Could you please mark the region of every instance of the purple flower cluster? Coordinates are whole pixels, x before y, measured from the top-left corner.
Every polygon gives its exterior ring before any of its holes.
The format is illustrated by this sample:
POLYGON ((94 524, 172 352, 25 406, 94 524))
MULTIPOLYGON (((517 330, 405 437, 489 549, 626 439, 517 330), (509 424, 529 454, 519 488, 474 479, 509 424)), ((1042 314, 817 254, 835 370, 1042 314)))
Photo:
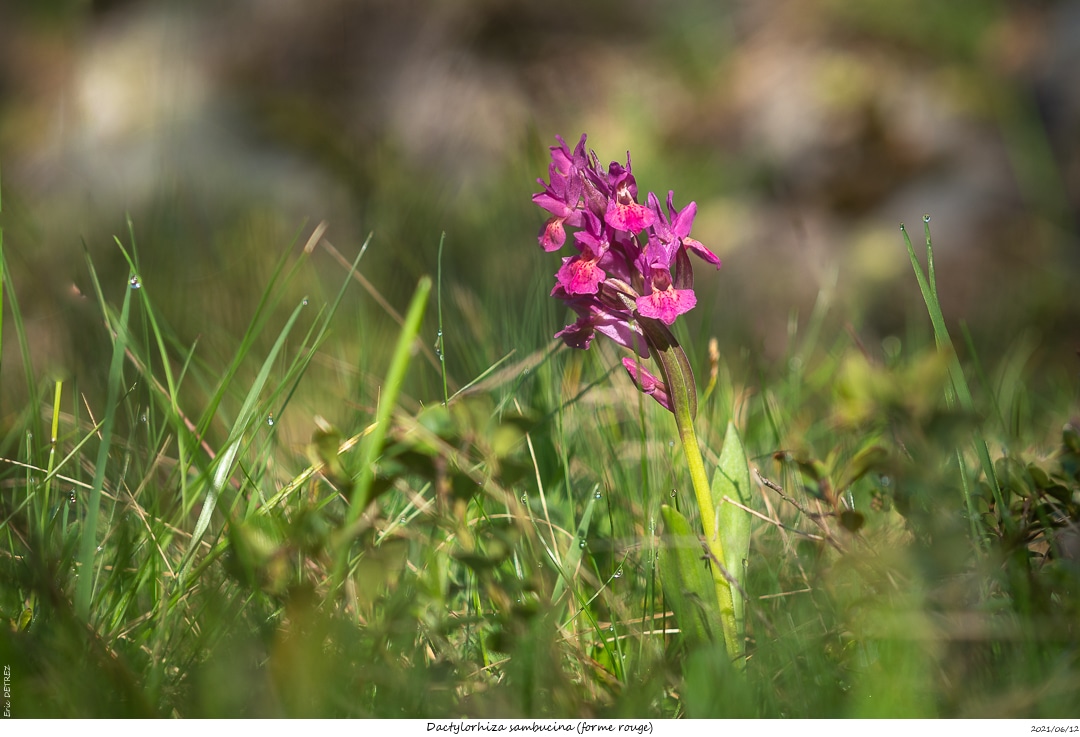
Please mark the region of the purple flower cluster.
MULTIPOLYGON (((550 184, 538 179, 544 190, 532 196, 535 203, 551 214, 538 236, 544 251, 559 251, 567 240, 566 226, 574 227, 573 244, 578 253, 564 258, 551 294, 577 312, 579 319, 556 334, 572 347, 587 349, 597 331, 644 358, 649 358, 648 342, 638 323, 643 317, 669 325, 696 305, 689 251, 718 268, 721 259, 689 235, 696 212, 696 203, 691 202, 681 210, 675 209, 672 192, 668 193, 665 211, 656 195, 650 192, 644 205, 638 202, 638 192, 628 151, 625 167, 616 161, 604 169, 594 151, 586 157, 584 133, 573 152, 558 135, 559 146, 551 146, 550 184)), ((637 361, 628 358, 622 361, 640 388, 654 396, 664 389, 662 383, 642 370, 643 376, 638 375, 637 361), (660 384, 650 391, 646 388, 650 381, 660 384)))

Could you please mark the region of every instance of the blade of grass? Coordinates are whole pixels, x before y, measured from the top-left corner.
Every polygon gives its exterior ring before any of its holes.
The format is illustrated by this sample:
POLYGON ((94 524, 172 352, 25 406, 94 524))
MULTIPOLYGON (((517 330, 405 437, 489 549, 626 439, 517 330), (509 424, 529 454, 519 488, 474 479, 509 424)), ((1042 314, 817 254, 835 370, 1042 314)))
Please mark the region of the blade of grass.
POLYGON ((62 381, 55 381, 54 401, 52 411, 50 439, 50 445, 46 475, 42 485, 44 502, 43 510, 52 506, 51 498, 52 482, 55 466, 61 398, 62 394, 62 381))
MULTIPOLYGON (((936 342, 939 348, 947 350, 949 354, 948 366, 953 392, 946 398, 951 407, 957 401, 963 411, 975 414, 974 403, 954 346, 947 330, 937 292, 932 243, 929 224, 931 218, 927 215, 923 217, 927 257, 927 270, 924 274, 905 226, 901 223, 901 229, 912 266, 931 320, 936 342)), ((1007 529, 1011 531, 1013 524, 1007 507, 1004 503, 987 445, 980 431, 975 430, 975 447, 983 472, 995 498, 995 502, 1002 511, 1007 529)), ((985 534, 981 517, 977 513, 969 487, 965 484, 965 500, 972 531, 978 545, 984 538, 985 534)), ((962 454, 957 448, 957 461, 963 466, 962 454)))
POLYGON ((440 238, 437 260, 437 307, 438 325, 436 354, 439 360, 442 378, 443 390, 443 405, 447 406, 449 399, 448 384, 446 370, 446 352, 443 327, 442 300, 442 260, 443 250, 446 234, 444 230, 440 238))
MULTIPOLYGON (((194 427, 180 408, 178 399, 179 382, 174 378, 158 319, 150 297, 151 289, 146 286, 138 289, 145 319, 154 335, 168 392, 152 392, 151 396, 162 396, 167 400, 170 423, 180 440, 177 445, 180 491, 181 499, 188 499, 187 487, 188 477, 186 470, 191 462, 188 458, 189 442, 182 439, 191 440, 194 433, 194 427)), ((132 250, 131 255, 118 240, 120 249, 132 270, 137 274, 138 270, 136 243, 133 224, 129 216, 127 223, 132 250)), ((151 375, 148 360, 141 371, 153 386, 158 385, 156 378, 151 375)))
MULTIPOLYGON (((386 313, 398 324, 404 327, 405 320, 389 303, 381 293, 361 272, 354 270, 352 276, 386 313)), ((439 362, 430 345, 421 342, 418 346, 420 351, 431 366, 439 371, 439 362)), ((329 254, 343 266, 349 263, 327 239, 323 238, 319 243, 329 254)), ((447 379, 449 387, 457 387, 452 377, 448 375, 447 379)))
MULTIPOLYGON (((354 274, 370 243, 371 235, 362 245, 333 301, 328 308, 321 310, 301 342, 294 358, 285 371, 284 377, 279 386, 268 398, 268 403, 273 404, 284 394, 284 398, 281 404, 276 406, 279 418, 284 411, 305 373, 328 334, 330 323, 337 311, 354 274)), ((321 223, 306 245, 304 251, 305 255, 310 254, 325 227, 325 223, 321 223)), ((281 495, 275 495, 273 499, 279 499, 281 495)))
MULTIPOLYGON (((201 418, 197 423, 196 437, 203 438, 214 419, 219 417, 218 408, 232 382, 254 344, 257 337, 263 332, 268 321, 284 290, 275 287, 282 274, 291 252, 291 248, 285 250, 275 266, 246 331, 240 342, 235 356, 212 395, 201 418)), ((282 281, 287 282, 295 272, 299 262, 289 272, 288 276, 282 281)), ((182 474, 187 472, 187 467, 179 469, 182 474)), ((194 502, 185 498, 185 504, 194 502)))
POLYGON ((553 589, 551 599, 553 603, 558 603, 566 590, 573 582, 572 573, 577 570, 586 548, 586 542, 593 512, 595 507, 597 486, 591 494, 576 529, 575 536, 561 562, 549 552, 549 557, 557 569, 560 575, 553 589))
POLYGON ((337 542, 338 546, 332 582, 335 591, 343 582, 350 546, 356 534, 356 524, 369 503, 371 486, 374 479, 374 465, 380 454, 406 373, 411 360, 413 345, 418 335, 432 285, 431 278, 426 276, 421 278, 415 291, 403 324, 382 389, 375 420, 375 428, 368 437, 364 446, 360 469, 355 479, 348 512, 342 533, 337 542))
POLYGON ((225 445, 225 449, 215 460, 215 466, 210 486, 188 548, 177 574, 177 587, 183 588, 187 569, 201 539, 209 525, 212 514, 221 491, 231 476, 234 464, 241 448, 244 436, 254 418, 260 395, 265 385, 275 361, 294 325, 306 304, 306 298, 294 310, 263 363, 261 368, 246 396, 238 416, 233 425, 225 445))
POLYGON ((27 421, 29 429, 34 432, 39 431, 39 414, 40 398, 34 372, 28 338, 14 285, 1 247, 0 249, 0 289, 6 292, 13 325, 22 356, 23 368, 28 394, 28 414, 27 421))
MULTIPOLYGON (((107 396, 94 475, 89 497, 78 558, 80 575, 77 581, 74 601, 76 614, 85 621, 89 619, 94 584, 93 565, 97 544, 97 525, 106 471, 109 467, 108 456, 114 424, 115 412, 120 393, 125 351, 129 337, 127 327, 131 303, 131 289, 125 289, 119 320, 112 326, 113 340, 113 350, 107 382, 107 396)), ((93 282, 100 302, 104 305, 104 295, 95 276, 93 282)))
MULTIPOLYGON (((311 343, 309 348, 300 361, 303 367, 307 366, 315 356, 316 351, 323 341, 329 329, 330 322, 337 312, 358 265, 365 253, 371 240, 370 234, 363 244, 358 254, 352 263, 340 288, 334 300, 327 311, 323 315, 320 327, 311 343)), ((273 509, 292 491, 298 488, 312 475, 323 467, 313 465, 300 474, 267 501, 261 510, 265 512, 273 509)), ((360 436, 358 435, 348 440, 343 442, 338 452, 343 453, 352 448, 359 440, 360 436)), ((297 372, 297 381, 299 381, 299 372, 297 372)), ((365 435, 373 428, 365 431, 365 435)))

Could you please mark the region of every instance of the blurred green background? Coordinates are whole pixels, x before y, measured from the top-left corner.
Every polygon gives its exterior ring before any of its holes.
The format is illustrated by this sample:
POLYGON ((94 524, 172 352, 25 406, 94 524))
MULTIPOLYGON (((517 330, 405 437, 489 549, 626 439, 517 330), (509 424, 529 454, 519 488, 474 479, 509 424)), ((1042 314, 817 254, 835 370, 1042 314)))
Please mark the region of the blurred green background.
MULTIPOLYGON (((449 373, 462 384, 519 344, 513 325, 538 311, 554 333, 566 316, 546 298, 557 263, 534 242, 544 214, 529 202, 557 133, 573 142, 583 130, 604 162, 632 153, 640 188, 700 205, 694 235, 724 258, 720 275, 699 273, 700 307, 689 316, 690 335, 719 337, 723 349, 748 348, 750 360, 768 363, 784 356, 791 324, 821 299, 871 347, 926 322, 897 226, 931 214, 944 309, 950 320, 967 320, 982 351, 1006 351, 1019 340, 1033 346, 1030 369, 1049 367, 1075 375, 1080 337, 1078 214, 1080 192, 1080 89, 1073 74, 1080 59, 1080 5, 1068 1, 800 0, 637 2, 346 1, 9 0, 0 7, 0 150, 5 248, 31 338, 34 366, 93 384, 106 340, 87 285, 83 243, 116 299, 128 277, 112 236, 128 241, 125 215, 132 217, 145 283, 183 340, 211 362, 228 359, 278 257, 326 219, 328 240, 350 261, 369 232, 375 235, 360 270, 400 311, 420 274, 435 274, 440 233, 447 232, 443 267, 449 373), (491 352, 454 350, 454 341, 473 342, 491 352)), ((357 288, 347 306, 362 327, 338 346, 341 359, 385 345, 384 310, 357 288)), ((320 248, 306 290, 334 289, 343 268, 320 248)), ((17 360, 4 365, 3 395, 15 405, 17 360)))

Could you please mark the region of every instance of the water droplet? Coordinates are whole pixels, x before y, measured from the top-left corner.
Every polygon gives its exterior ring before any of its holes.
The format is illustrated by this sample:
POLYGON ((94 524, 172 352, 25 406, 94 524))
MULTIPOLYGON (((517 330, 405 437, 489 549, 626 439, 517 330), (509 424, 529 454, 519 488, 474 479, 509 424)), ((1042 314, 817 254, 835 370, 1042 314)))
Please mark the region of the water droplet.
POLYGON ((267 419, 267 425, 271 427, 273 427, 275 423, 275 421, 272 412, 268 414, 267 419))
POLYGON ((675 441, 673 440, 669 440, 668 442, 668 446, 670 447, 674 447, 675 443, 675 441))
POLYGON ((526 375, 530 373, 530 368, 525 368, 522 373, 526 375))
POLYGON ((599 490, 594 493, 594 498, 599 501, 602 497, 602 494, 599 490))
POLYGON ((906 230, 904 223, 901 223, 899 227, 900 227, 901 232, 905 232, 906 230))
POLYGON ((135 289, 141 288, 141 281, 138 275, 134 274, 129 278, 129 284, 130 288, 135 289))
POLYGON ((798 372, 802 369, 803 363, 802 358, 798 356, 794 356, 788 361, 789 370, 793 372, 798 372))
POLYGON ((616 578, 621 578, 623 574, 623 571, 621 567, 620 567, 614 572, 613 577, 616 578))
POLYGON ((74 504, 78 501, 77 500, 76 494, 74 490, 69 491, 69 503, 74 504))
POLYGON ((405 516, 403 514, 399 519, 399 524, 403 524, 402 525, 406 524, 407 520, 405 516))
POLYGON ((523 494, 520 498, 521 503, 523 504, 527 504, 528 502, 528 496, 527 494, 523 494))
POLYGON ((610 624, 608 628, 609 633, 610 632, 614 632, 615 630, 614 624, 610 624))
POLYGON ((929 214, 924 214, 923 219, 924 223, 929 223, 931 218, 929 214))
POLYGON ((306 306, 310 303, 309 302, 308 298, 305 297, 302 301, 302 306, 306 306))
POLYGON ((886 474, 882 474, 879 478, 880 483, 882 487, 888 488, 892 482, 891 477, 886 474))
POLYGON ((587 541, 583 539, 579 541, 579 549, 585 549, 587 545, 587 541))
POLYGON ((96 549, 96 552, 102 552, 103 548, 104 547, 99 545, 96 549))
POLYGON ((673 498, 677 496, 677 491, 676 489, 672 489, 670 493, 670 496, 673 498))
POLYGON ((139 421, 142 423, 146 423, 148 419, 147 414, 144 412, 140 414, 139 421))

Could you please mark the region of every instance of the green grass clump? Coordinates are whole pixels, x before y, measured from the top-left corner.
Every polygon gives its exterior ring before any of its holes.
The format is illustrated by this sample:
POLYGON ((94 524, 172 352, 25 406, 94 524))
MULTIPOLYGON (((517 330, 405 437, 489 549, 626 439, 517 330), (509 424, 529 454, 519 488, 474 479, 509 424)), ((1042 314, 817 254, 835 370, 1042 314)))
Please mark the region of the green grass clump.
MULTIPOLYGON (((0 419, 0 660, 12 666, 15 716, 276 717, 1076 717, 1080 705, 1080 439, 1075 388, 1045 398, 1027 388, 1023 347, 991 367, 953 345, 936 297, 936 275, 911 254, 933 328, 865 347, 852 332, 832 334, 823 307, 792 335, 788 360, 770 367, 719 350, 697 371, 704 384, 696 423, 708 470, 740 466, 723 439, 733 421, 749 461, 751 525, 745 570, 738 610, 746 632, 746 660, 734 664, 706 629, 680 629, 689 600, 663 581, 667 555, 697 555, 665 547, 665 520, 698 519, 671 418, 618 375, 619 357, 603 344, 586 354, 550 344, 554 317, 530 307, 526 321, 478 333, 468 324, 484 297, 462 293, 422 280, 405 315, 351 325, 338 306, 358 276, 363 248, 331 295, 278 304, 306 275, 319 238, 281 258, 230 360, 215 366, 174 335, 140 275, 133 234, 120 248, 131 268, 122 294, 87 270, 112 350, 104 391, 35 371, 0 242, 7 361, 22 359, 27 404, 0 419), (355 365, 342 370, 335 343, 356 341, 355 365)), ((713 481, 719 499, 743 485, 713 481)))

